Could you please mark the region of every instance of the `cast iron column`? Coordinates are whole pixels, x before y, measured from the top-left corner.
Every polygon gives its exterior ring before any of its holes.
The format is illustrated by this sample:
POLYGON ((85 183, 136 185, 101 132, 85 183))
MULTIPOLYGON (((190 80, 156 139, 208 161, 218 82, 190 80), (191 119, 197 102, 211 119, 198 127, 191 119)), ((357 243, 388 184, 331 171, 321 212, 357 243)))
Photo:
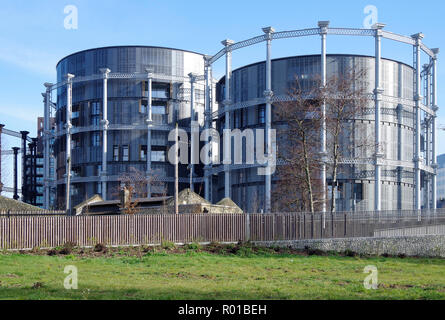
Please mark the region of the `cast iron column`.
POLYGON ((415 40, 414 49, 414 64, 413 66, 415 70, 415 82, 414 95, 416 116, 415 119, 415 155, 414 159, 415 165, 415 193, 414 210, 421 210, 421 171, 420 166, 422 161, 420 148, 421 142, 421 112, 420 105, 422 100, 421 93, 421 75, 420 50, 421 41, 423 37, 422 32, 411 36, 415 40))
POLYGON ((151 158, 152 140, 152 128, 153 124, 152 113, 152 89, 153 69, 146 68, 148 82, 147 83, 147 117, 146 121, 147 127, 147 143, 146 162, 147 168, 146 172, 147 180, 147 197, 150 198, 152 194, 151 185, 153 179, 152 168, 151 158))
POLYGON ((20 149, 21 148, 15 147, 12 148, 14 155, 14 192, 13 199, 15 200, 19 200, 18 189, 18 169, 17 167, 18 153, 20 149))
POLYGON ((229 109, 231 105, 231 90, 230 85, 232 73, 232 51, 231 47, 234 43, 234 41, 228 39, 221 42, 225 47, 226 53, 226 63, 225 86, 225 98, 223 103, 225 110, 225 130, 229 130, 224 135, 224 158, 223 162, 224 166, 225 177, 224 182, 225 180, 225 198, 230 198, 231 196, 230 174, 231 156, 231 144, 229 131, 230 129, 230 113, 229 109))
POLYGON ((265 34, 266 38, 266 89, 264 92, 266 102, 265 119, 265 138, 266 145, 267 163, 265 179, 265 204, 264 208, 266 213, 270 213, 271 209, 271 178, 270 158, 272 155, 271 126, 272 119, 271 106, 271 102, 273 94, 272 87, 272 77, 271 54, 271 48, 272 34, 276 31, 271 27, 267 27, 262 29, 265 34))
POLYGON ((66 77, 67 84, 66 85, 67 102, 66 111, 66 126, 65 124, 66 132, 66 214, 71 216, 71 163, 72 165, 71 158, 71 136, 72 122, 71 124, 72 116, 72 80, 75 76, 71 74, 67 74, 66 77))
POLYGON ((381 131, 381 114, 380 103, 382 99, 383 89, 381 86, 381 40, 382 36, 381 31, 384 28, 385 24, 377 23, 373 25, 373 29, 375 29, 375 87, 374 91, 375 101, 375 186, 374 211, 381 211, 381 160, 383 156, 380 151, 381 145, 380 133, 381 131))
POLYGON ((102 170, 101 174, 102 188, 102 196, 103 200, 107 200, 107 146, 108 148, 107 139, 107 134, 108 130, 109 122, 107 118, 108 110, 107 105, 108 101, 107 92, 108 84, 107 86, 108 78, 108 74, 112 71, 107 68, 101 68, 100 71, 103 76, 103 115, 101 123, 102 127, 102 170))

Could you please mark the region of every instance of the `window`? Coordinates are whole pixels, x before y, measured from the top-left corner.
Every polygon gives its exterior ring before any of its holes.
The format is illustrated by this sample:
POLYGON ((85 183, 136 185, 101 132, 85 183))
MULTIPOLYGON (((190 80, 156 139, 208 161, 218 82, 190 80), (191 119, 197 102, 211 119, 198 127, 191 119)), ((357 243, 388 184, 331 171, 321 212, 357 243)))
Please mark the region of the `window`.
POLYGON ((99 126, 101 117, 101 107, 100 102, 92 102, 91 105, 91 114, 90 121, 91 121, 90 125, 97 126, 99 126))
POLYGON ((265 122, 265 107, 266 106, 262 105, 258 107, 258 123, 260 124, 264 124, 265 122))
POLYGON ((91 145, 96 147, 100 146, 100 133, 98 132, 93 132, 91 136, 91 145))
POLYGON ((165 162, 165 151, 161 150, 162 151, 151 151, 151 161, 158 162, 165 162))
POLYGON ((122 161, 129 161, 129 146, 127 145, 123 146, 122 147, 122 161))
POLYGON ((153 84, 152 93, 152 97, 155 98, 168 99, 169 97, 169 88, 165 86, 162 86, 153 84))
POLYGON ((248 110, 246 109, 241 109, 241 115, 242 113, 241 122, 241 127, 244 127, 248 125, 247 118, 248 110))
POLYGON ((91 105, 91 115, 101 115, 101 103, 99 102, 92 102, 91 105))
POLYGON ((163 105, 153 105, 152 108, 152 114, 156 114, 165 115, 166 113, 166 107, 163 105))
POLYGON ((95 186, 95 193, 100 195, 102 192, 102 184, 101 182, 97 182, 95 186))
POLYGON ((117 145, 113 146, 113 161, 119 161, 119 146, 115 146, 117 145))
POLYGON ((100 116, 91 116, 91 125, 94 126, 99 126, 100 124, 100 116))
POLYGON ((146 114, 147 112, 147 101, 145 101, 139 100, 139 113, 146 114))
POLYGON ((355 183, 354 186, 354 196, 356 201, 360 201, 363 200, 363 184, 359 183, 355 183))
POLYGON ((147 159, 147 146, 145 145, 141 145, 139 151, 140 149, 139 154, 139 160, 142 161, 146 161, 147 159))
POLYGON ((234 128, 240 128, 240 121, 241 119, 239 111, 240 113, 242 110, 238 111, 236 111, 233 113, 234 119, 234 128))

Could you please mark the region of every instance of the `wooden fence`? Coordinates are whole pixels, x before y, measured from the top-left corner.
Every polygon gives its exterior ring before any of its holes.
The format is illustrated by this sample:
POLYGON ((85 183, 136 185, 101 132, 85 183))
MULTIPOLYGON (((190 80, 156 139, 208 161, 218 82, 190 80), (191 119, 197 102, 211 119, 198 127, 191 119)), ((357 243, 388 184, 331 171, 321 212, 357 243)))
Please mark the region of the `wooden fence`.
POLYGON ((235 242, 241 240, 263 241, 358 237, 372 237, 380 230, 409 227, 436 225, 445 225, 445 213, 436 211, 422 214, 416 212, 380 213, 369 213, 299 214, 214 214, 149 215, 91 216, 69 217, 64 216, 8 217, 0 217, 0 249, 28 249, 36 247, 57 247, 69 241, 81 246, 89 246, 101 243, 108 245, 126 245, 157 244, 163 241, 182 243, 197 241, 202 242, 235 242))

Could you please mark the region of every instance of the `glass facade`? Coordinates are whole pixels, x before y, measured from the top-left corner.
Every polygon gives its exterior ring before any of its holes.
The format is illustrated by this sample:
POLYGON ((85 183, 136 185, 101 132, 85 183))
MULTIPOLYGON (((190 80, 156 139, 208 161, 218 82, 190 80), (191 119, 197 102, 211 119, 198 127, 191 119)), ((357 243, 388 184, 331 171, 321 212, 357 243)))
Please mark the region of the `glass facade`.
MULTIPOLYGON (((395 103, 382 102, 381 107, 381 148, 385 159, 406 163, 406 166, 382 166, 382 210, 413 209, 414 185, 414 125, 415 115, 413 105, 413 69, 408 65, 395 61, 382 59, 382 84, 384 95, 395 98, 395 103), (407 103, 401 103, 405 98, 407 103)), ((231 127, 242 129, 264 126, 264 104, 248 103, 263 98, 265 87, 265 61, 234 70, 231 79, 231 98, 235 105, 239 104, 240 108, 231 112, 231 127), (240 102, 247 102, 248 107, 242 106, 240 102)), ((374 210, 374 164, 342 165, 339 178, 340 184, 337 205, 337 210, 374 210)), ((275 97, 285 96, 292 85, 298 80, 303 89, 312 88, 320 77, 320 55, 310 55, 272 60, 272 88, 275 97)), ((264 176, 258 176, 256 168, 244 168, 239 170, 231 170, 232 199, 246 211, 255 211, 255 207, 263 208, 264 176)), ((351 143, 356 145, 366 140, 374 141, 374 101, 369 104, 369 111, 354 120, 343 138, 344 153, 349 153, 349 158, 373 158, 375 148, 350 148, 351 143)), ((362 84, 371 95, 374 89, 375 63, 374 57, 349 55, 327 55, 327 77, 340 75, 351 69, 365 70, 365 75, 362 84)), ((225 79, 221 78, 216 89, 216 98, 221 103, 224 99, 225 79)), ((220 173, 217 186, 218 198, 224 197, 224 173, 220 173)), ((224 117, 222 114, 218 120, 218 129, 224 128, 224 117)), ((278 150, 283 142, 278 138, 278 150)), ((273 176, 273 184, 277 183, 277 178, 273 176)))
MULTIPOLYGON (((202 54, 167 48, 135 46, 91 49, 73 54, 61 60, 57 66, 58 83, 63 81, 66 74, 71 73, 77 78, 100 74, 100 68, 109 68, 111 73, 147 75, 147 67, 155 74, 185 79, 183 81, 152 78, 152 110, 153 124, 151 144, 152 149, 151 158, 158 175, 165 177, 168 189, 173 189, 173 167, 164 160, 168 146, 168 131, 178 122, 185 125, 190 119, 190 99, 186 97, 189 86, 188 73, 204 74, 204 60, 202 54)), ((107 153, 108 171, 107 199, 116 198, 119 176, 133 167, 142 172, 147 172, 146 156, 147 152, 147 108, 148 80, 121 79, 108 79, 108 107, 107 118, 109 123, 107 153)), ((74 193, 71 202, 75 205, 102 191, 100 185, 100 166, 102 162, 102 132, 101 121, 103 117, 103 79, 74 83, 72 94, 73 126, 72 133, 72 171, 76 173, 72 180, 74 193)), ((63 208, 65 192, 66 137, 63 130, 66 120, 66 86, 57 89, 57 110, 56 119, 58 131, 54 146, 56 158, 57 189, 59 206, 63 208)), ((197 86, 195 110, 199 119, 203 119, 204 109, 202 92, 203 88, 197 86)), ((188 175, 187 168, 181 168, 180 173, 185 179, 188 175)))

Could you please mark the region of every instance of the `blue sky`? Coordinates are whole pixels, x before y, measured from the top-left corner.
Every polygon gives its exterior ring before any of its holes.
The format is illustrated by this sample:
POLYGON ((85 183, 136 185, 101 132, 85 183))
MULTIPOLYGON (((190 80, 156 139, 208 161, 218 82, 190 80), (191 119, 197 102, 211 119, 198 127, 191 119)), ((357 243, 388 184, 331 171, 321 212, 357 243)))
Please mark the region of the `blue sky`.
MULTIPOLYGON (((362 27, 365 17, 364 8, 368 5, 374 5, 378 10, 378 20, 387 24, 386 30, 406 35, 423 32, 425 36, 424 43, 431 48, 442 47, 445 51, 445 40, 443 36, 445 3, 438 0, 410 1, 351 0, 335 1, 322 0, 314 1, 286 0, 265 1, 261 0, 226 0, 222 1, 182 0, 88 0, 41 0, 37 1, 21 0, 2 0, 0 15, 0 123, 4 123, 12 130, 29 130, 34 136, 36 131, 36 117, 43 114, 42 92, 44 82, 54 82, 56 77, 55 66, 61 58, 76 51, 96 47, 112 45, 151 45, 172 47, 213 54, 221 49, 220 41, 227 38, 239 41, 261 34, 261 27, 272 26, 278 31, 315 27, 318 20, 331 20, 331 27, 362 27), (78 30, 65 30, 64 25, 64 9, 65 5, 75 5, 78 9, 78 30)), ((300 40, 293 39, 273 42, 273 58, 293 55, 319 53, 319 38, 300 40)), ((345 38, 337 37, 328 37, 328 53, 348 53, 373 54, 374 44, 372 38, 345 38)), ((265 50, 263 45, 234 52, 233 63, 235 67, 264 59, 265 50)), ((382 56, 412 63, 412 50, 408 46, 384 42, 382 56)), ((438 103, 441 107, 445 72, 439 54, 439 92, 438 103)), ((441 143, 445 137, 445 133, 438 132, 438 153, 445 153, 445 144, 441 143)), ((16 139, 6 137, 2 149, 7 149, 19 143, 16 139)), ((221 76, 223 68, 223 60, 215 65, 215 76, 221 76)), ((445 126, 445 108, 439 111, 438 123, 445 126)))

